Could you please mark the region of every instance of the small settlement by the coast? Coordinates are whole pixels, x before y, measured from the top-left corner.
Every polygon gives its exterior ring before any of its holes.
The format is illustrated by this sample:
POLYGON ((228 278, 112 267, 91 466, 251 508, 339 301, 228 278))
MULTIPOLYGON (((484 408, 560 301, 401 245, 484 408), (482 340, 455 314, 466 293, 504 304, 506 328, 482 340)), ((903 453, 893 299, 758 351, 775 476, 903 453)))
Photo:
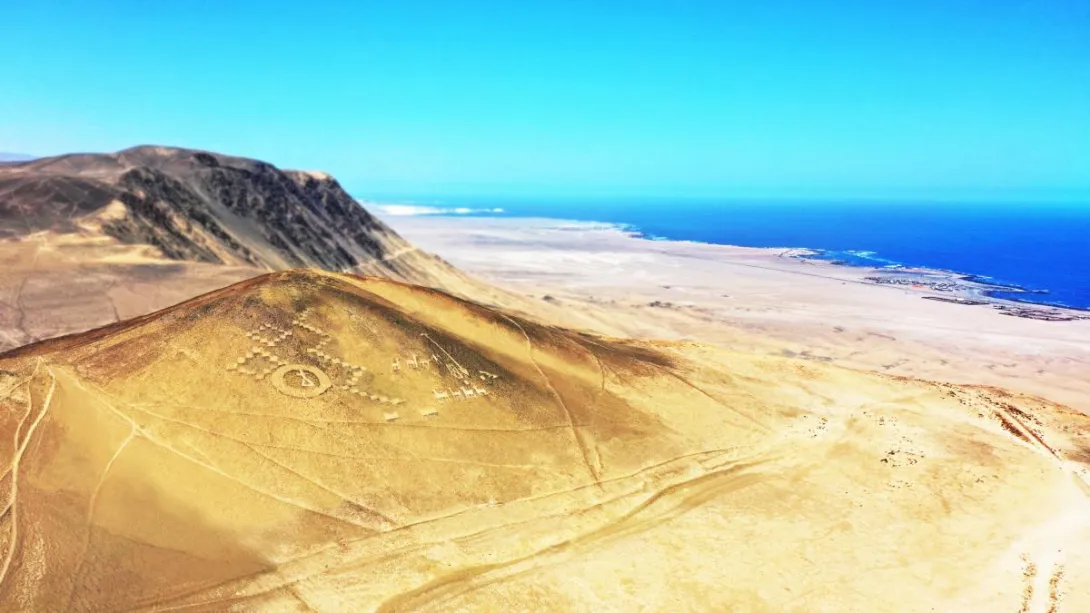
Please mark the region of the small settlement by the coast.
POLYGON ((883 274, 865 276, 864 280, 876 284, 940 293, 944 295, 923 295, 924 299, 968 306, 990 306, 1004 315, 1047 321, 1072 321, 1090 319, 1090 314, 1080 310, 1000 298, 992 295, 997 292, 1019 294, 1044 294, 1048 292, 1037 290, 1028 290, 1015 286, 990 284, 966 275, 926 269, 895 269, 887 271, 883 269, 883 274))

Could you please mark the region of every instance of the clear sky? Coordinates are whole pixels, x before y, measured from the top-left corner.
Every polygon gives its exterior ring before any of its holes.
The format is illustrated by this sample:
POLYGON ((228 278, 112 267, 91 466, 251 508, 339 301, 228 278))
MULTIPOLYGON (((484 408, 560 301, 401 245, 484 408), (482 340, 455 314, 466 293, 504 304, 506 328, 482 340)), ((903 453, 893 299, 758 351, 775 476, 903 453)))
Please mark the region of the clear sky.
POLYGON ((55 0, 7 1, 0 12, 0 151, 38 154, 114 150, 138 144, 169 144, 261 158, 283 167, 328 170, 357 195, 564 194, 808 197, 905 197, 1090 198, 1090 0, 841 0, 757 1, 525 0, 482 2, 391 0, 380 2, 55 0))

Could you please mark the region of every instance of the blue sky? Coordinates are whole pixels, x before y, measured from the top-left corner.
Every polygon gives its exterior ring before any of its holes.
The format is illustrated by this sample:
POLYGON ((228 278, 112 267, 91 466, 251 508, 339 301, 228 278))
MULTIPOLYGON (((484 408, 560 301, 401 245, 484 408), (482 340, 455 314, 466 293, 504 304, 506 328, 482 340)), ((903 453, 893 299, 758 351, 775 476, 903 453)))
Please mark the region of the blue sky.
POLYGON ((39 154, 113 150, 143 143, 169 144, 262 158, 282 167, 327 169, 356 194, 400 197, 481 194, 790 197, 1090 199, 1090 4, 1087 0, 729 1, 369 2, 36 0, 4 3, 0 50, 6 59, 0 84, 0 150, 39 154))

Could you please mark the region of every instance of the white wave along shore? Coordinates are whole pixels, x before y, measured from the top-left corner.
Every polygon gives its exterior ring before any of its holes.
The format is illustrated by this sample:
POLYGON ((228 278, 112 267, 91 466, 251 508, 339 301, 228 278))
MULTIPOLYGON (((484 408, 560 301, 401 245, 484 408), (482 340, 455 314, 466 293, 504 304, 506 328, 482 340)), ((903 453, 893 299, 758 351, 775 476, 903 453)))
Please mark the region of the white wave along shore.
POLYGON ((500 214, 506 211, 502 208, 479 208, 457 207, 441 207, 405 204, 374 204, 373 206, 386 215, 399 216, 444 215, 491 214, 500 214))

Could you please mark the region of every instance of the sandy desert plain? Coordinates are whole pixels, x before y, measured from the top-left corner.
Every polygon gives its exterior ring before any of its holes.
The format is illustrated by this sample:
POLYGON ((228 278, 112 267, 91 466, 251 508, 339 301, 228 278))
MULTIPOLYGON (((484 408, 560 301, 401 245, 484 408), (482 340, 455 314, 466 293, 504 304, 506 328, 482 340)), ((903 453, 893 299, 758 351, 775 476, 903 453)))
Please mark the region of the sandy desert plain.
POLYGON ((740 350, 797 357, 855 368, 941 381, 994 385, 1040 395, 1090 413, 1090 313, 1055 309, 1084 320, 1053 322, 1006 316, 989 306, 969 306, 920 299, 950 295, 928 289, 870 283, 866 278, 883 272, 875 269, 840 266, 824 261, 792 257, 799 249, 752 248, 677 241, 647 240, 611 224, 561 220, 478 217, 380 216, 403 236, 424 250, 438 253, 461 269, 523 295, 550 303, 549 316, 565 318, 570 324, 614 335, 710 342, 740 350))
MULTIPOLYGON (((1004 315, 989 305, 962 305, 923 299, 931 290, 869 283, 869 271, 790 257, 794 252, 644 240, 607 225, 549 220, 393 217, 357 241, 380 255, 354 254, 356 265, 342 271, 173 260, 149 245, 127 244, 98 232, 103 215, 137 215, 105 206, 63 228, 30 231, 1 240, 0 455, 7 465, 0 486, 0 609, 18 611, 551 611, 942 612, 1079 613, 1090 608, 1090 321, 1042 321, 1004 315)), ((199 179, 257 171, 299 198, 297 210, 319 214, 335 188, 221 156, 210 170, 192 151, 139 152, 199 179), (292 185, 295 180, 314 187, 313 199, 292 185)), ((307 240, 276 250, 270 227, 210 200, 239 253, 286 257, 307 240)))

